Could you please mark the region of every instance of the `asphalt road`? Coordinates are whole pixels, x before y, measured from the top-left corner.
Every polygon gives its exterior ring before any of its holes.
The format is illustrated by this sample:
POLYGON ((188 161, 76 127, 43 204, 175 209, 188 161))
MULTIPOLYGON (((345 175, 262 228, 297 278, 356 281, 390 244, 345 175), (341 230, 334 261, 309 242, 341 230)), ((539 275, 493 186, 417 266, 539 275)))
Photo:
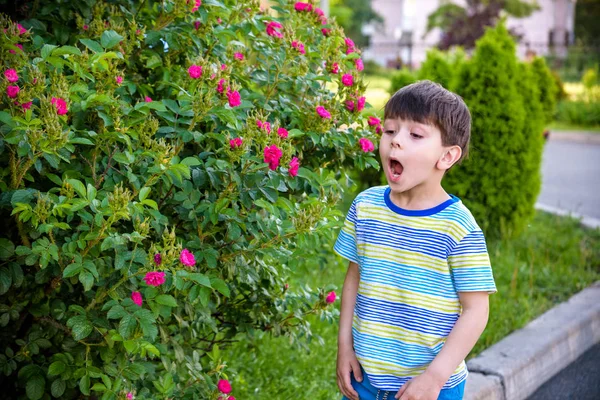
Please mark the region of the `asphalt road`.
POLYGON ((548 381, 533 394, 528 400, 600 400, 600 342, 581 356, 574 362, 548 381))
POLYGON ((585 216, 596 218, 600 218, 600 144, 582 143, 554 140, 550 139, 545 145, 542 169, 542 189, 537 201, 542 204, 567 210, 585 216))

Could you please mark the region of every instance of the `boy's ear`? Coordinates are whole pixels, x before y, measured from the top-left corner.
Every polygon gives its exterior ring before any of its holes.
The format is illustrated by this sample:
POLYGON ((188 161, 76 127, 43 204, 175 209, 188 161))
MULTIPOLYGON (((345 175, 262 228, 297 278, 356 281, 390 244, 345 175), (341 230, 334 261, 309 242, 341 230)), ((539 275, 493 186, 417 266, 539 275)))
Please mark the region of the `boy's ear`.
POLYGON ((437 168, 443 170, 447 170, 451 168, 460 158, 462 154, 462 149, 458 145, 454 145, 445 149, 444 152, 440 158, 437 163, 437 168))

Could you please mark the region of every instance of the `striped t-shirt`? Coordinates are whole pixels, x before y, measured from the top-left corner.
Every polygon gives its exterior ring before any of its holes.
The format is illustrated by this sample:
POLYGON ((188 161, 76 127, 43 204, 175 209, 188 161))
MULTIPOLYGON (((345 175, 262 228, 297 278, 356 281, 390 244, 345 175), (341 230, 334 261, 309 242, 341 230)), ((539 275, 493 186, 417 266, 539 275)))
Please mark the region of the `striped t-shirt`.
MULTIPOLYGON (((469 210, 458 198, 454 197, 431 209, 414 211, 402 209, 391 202, 389 186, 379 186, 362 191, 353 201, 334 247, 334 252, 359 265, 360 277, 352 328, 355 353, 373 385, 381 390, 398 390, 405 382, 421 374, 439 353, 461 312, 458 292, 479 291, 496 292, 495 286, 484 236, 469 210)), ((463 360, 443 387, 453 388, 467 378, 467 369, 463 360)))

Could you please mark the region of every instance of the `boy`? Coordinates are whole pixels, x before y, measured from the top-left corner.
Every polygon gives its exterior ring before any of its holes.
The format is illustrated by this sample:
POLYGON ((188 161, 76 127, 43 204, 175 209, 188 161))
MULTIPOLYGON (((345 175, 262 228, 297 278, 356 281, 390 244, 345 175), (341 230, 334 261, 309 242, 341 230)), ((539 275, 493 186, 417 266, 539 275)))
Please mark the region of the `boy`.
POLYGON ((334 248, 335 252, 350 261, 343 288, 338 341, 337 379, 344 399, 454 400, 462 399, 467 372, 464 360, 485 328, 488 316, 488 294, 496 291, 483 234, 470 212, 460 200, 444 191, 441 181, 446 171, 466 156, 470 137, 471 118, 468 108, 459 96, 430 81, 423 81, 401 88, 385 105, 383 130, 379 151, 388 186, 372 187, 359 194, 353 202, 334 248))

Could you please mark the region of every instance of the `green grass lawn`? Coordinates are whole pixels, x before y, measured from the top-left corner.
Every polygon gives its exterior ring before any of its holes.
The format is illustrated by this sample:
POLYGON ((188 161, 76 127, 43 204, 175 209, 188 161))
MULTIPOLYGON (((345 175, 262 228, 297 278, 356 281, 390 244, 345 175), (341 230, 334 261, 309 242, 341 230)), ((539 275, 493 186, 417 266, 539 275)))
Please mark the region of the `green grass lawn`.
POLYGON ((591 133, 600 134, 600 125, 594 126, 583 126, 569 123, 560 121, 555 121, 547 127, 550 131, 566 132, 570 131, 591 133))
MULTIPOLYGON (((487 241, 498 290, 490 299, 490 319, 486 329, 470 356, 475 355, 560 302, 586 287, 600 278, 600 230, 583 229, 576 220, 538 212, 524 234, 517 239, 502 241, 487 241)), ((226 351, 228 362, 228 371, 233 377, 234 396, 243 399, 301 399, 328 400, 341 398, 335 379, 337 341, 337 325, 323 322, 316 315, 311 321, 312 331, 315 336, 307 345, 306 351, 285 337, 273 338, 266 336, 252 342, 243 342, 226 351)), ((337 293, 341 292, 347 266, 347 262, 332 254, 332 243, 321 252, 327 263, 309 261, 296 272, 290 283, 290 290, 299 285, 308 284, 314 288, 333 283, 337 285, 337 293)), ((339 308, 340 302, 336 301, 335 306, 339 308)))

